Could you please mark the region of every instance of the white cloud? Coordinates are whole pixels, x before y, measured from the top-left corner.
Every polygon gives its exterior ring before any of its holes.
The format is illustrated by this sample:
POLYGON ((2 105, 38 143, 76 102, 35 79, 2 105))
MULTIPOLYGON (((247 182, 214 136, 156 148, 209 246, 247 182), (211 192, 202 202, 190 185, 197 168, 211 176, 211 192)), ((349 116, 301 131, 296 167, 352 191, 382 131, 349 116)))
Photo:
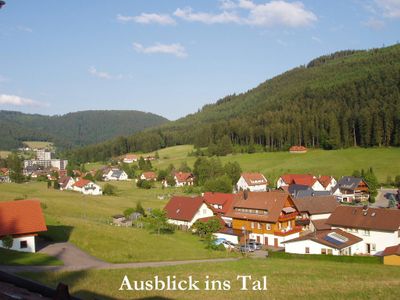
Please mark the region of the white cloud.
POLYGON ((187 21, 194 22, 201 22, 206 24, 227 23, 240 23, 241 21, 240 17, 236 13, 232 12, 223 11, 222 13, 216 14, 206 13, 200 12, 195 14, 190 7, 182 9, 178 8, 174 13, 174 15, 187 21))
POLYGON ((364 25, 375 30, 379 30, 383 28, 384 28, 385 24, 383 21, 375 18, 370 18, 368 21, 363 23, 363 25, 364 25))
POLYGON ((21 26, 17 26, 17 28, 18 30, 30 33, 34 32, 33 31, 33 29, 32 28, 20 25, 21 26))
POLYGON ((281 25, 291 27, 307 26, 318 20, 317 19, 316 15, 310 11, 306 10, 301 2, 293 2, 291 3, 283 1, 273 1, 263 4, 251 6, 252 1, 242 1, 248 3, 247 6, 250 10, 248 21, 248 23, 253 25, 269 27, 277 25, 281 25))
POLYGON ((319 38, 315 36, 312 36, 311 39, 316 42, 321 44, 322 42, 323 41, 319 38))
POLYGON ((154 23, 162 25, 172 25, 176 24, 175 20, 170 16, 166 14, 146 13, 142 13, 141 15, 137 16, 129 16, 117 15, 117 20, 121 22, 134 22, 142 24, 149 24, 154 23))
POLYGON ((103 71, 99 71, 93 66, 91 66, 88 70, 89 73, 94 76, 103 79, 108 79, 106 80, 117 79, 121 79, 123 76, 120 74, 116 76, 111 75, 108 73, 103 71))
POLYGON ((0 94, 0 105, 4 105, 23 106, 36 106, 38 107, 43 106, 47 106, 46 104, 27 98, 25 98, 14 95, 0 94))
POLYGON ((223 11, 217 14, 213 13, 195 12, 190 8, 181 9, 179 8, 175 11, 174 15, 184 20, 194 22, 201 22, 206 24, 225 23, 232 23, 243 24, 266 27, 270 27, 280 25, 290 27, 298 27, 310 25, 318 19, 314 13, 306 9, 305 8, 302 2, 288 2, 280 0, 267 2, 263 4, 256 4, 250 0, 240 0, 235 2, 230 0, 220 1, 220 7, 223 11), (238 13, 239 10, 248 12, 246 17, 241 17, 238 13))
POLYGON ((186 49, 180 44, 179 43, 169 44, 165 44, 157 43, 153 46, 145 47, 142 44, 138 43, 133 43, 133 48, 134 48, 136 52, 147 54, 157 54, 157 53, 174 55, 177 57, 182 58, 187 57, 186 49))
POLYGON ((400 18, 400 1, 398 0, 375 0, 375 3, 378 8, 382 11, 384 17, 391 18, 400 18))

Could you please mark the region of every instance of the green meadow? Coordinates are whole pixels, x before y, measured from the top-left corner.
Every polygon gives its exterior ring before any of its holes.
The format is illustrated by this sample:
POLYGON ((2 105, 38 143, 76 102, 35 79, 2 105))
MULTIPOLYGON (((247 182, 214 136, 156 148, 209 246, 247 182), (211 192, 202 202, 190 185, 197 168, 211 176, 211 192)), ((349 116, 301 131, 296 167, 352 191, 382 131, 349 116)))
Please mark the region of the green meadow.
POLYGON ((40 199, 42 205, 49 231, 41 235, 45 238, 52 241, 69 241, 90 254, 105 261, 116 263, 147 261, 181 260, 192 259, 201 259, 217 257, 227 257, 228 253, 208 250, 198 237, 187 232, 177 231, 172 234, 157 235, 145 229, 116 227, 111 225, 113 215, 122 213, 126 208, 135 207, 139 200, 145 208, 163 208, 169 199, 159 200, 158 196, 162 195, 169 196, 173 194, 180 193, 180 189, 170 188, 166 189, 156 188, 149 190, 138 189, 134 186, 134 182, 117 182, 112 184, 118 187, 117 196, 85 196, 73 191, 59 191, 52 188, 48 189, 46 182, 31 182, 22 184, 0 184, 0 201, 19 199, 40 199))
POLYGON ((40 253, 29 253, 19 252, 11 250, 0 248, 0 264, 9 265, 63 265, 63 262, 54 257, 50 256, 40 253))
MULTIPOLYGON (((276 258, 268 258, 266 259, 243 259, 236 261, 173 266, 153 268, 110 270, 94 270, 70 273, 64 272, 59 273, 23 274, 29 277, 55 287, 59 281, 69 284, 71 293, 84 299, 185 299, 351 299, 400 299, 400 267, 369 264, 333 262, 298 259, 292 261, 276 258), (119 291, 123 279, 126 274, 132 283, 135 280, 152 280, 156 275, 163 279, 167 276, 176 276, 177 280, 187 279, 191 274, 194 279, 200 281, 199 287, 201 291, 119 291), (267 276, 267 291, 241 291, 242 283, 236 279, 238 275, 251 275, 253 279, 262 279, 262 276, 267 276), (229 291, 206 291, 204 282, 207 274, 211 280, 228 280, 232 283, 229 291)), ((248 285, 250 290, 252 285, 248 285)))
MULTIPOLYGON (((316 175, 331 175, 337 178, 346 175, 351 175, 354 170, 366 169, 372 167, 377 177, 380 182, 385 182, 388 176, 394 177, 400 174, 400 148, 348 148, 350 149, 333 150, 329 151, 323 150, 312 150, 303 154, 292 154, 288 152, 268 152, 249 154, 233 154, 220 158, 223 163, 230 161, 237 161, 241 166, 244 171, 251 171, 262 172, 271 181, 276 181, 281 174, 286 173, 310 173, 316 175)), ((160 159, 152 164, 157 168, 165 168, 171 163, 178 167, 182 162, 186 161, 191 167, 197 158, 187 155, 193 150, 193 146, 187 145, 183 145, 164 149, 158 151, 160 159)))

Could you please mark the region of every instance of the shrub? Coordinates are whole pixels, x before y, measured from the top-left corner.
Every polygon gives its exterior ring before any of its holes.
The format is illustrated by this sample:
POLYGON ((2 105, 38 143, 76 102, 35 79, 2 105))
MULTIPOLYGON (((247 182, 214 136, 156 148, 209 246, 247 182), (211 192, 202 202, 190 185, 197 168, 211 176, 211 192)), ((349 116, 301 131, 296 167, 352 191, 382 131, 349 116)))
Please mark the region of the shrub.
POLYGON ((104 185, 103 190, 103 194, 106 195, 112 196, 116 195, 117 187, 112 185, 108 183, 104 185))
POLYGON ((11 249, 13 245, 13 237, 11 235, 7 235, 5 236, 1 239, 1 240, 4 248, 9 249, 11 249))

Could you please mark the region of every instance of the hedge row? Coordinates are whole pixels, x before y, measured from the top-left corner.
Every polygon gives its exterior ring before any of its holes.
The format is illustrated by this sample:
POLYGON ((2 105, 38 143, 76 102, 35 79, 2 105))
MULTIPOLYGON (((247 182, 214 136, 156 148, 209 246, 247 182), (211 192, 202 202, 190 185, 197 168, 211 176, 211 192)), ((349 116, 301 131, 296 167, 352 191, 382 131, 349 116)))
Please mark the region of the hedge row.
POLYGON ((296 254, 281 252, 273 252, 269 251, 269 257, 275 258, 288 259, 306 259, 315 260, 328 261, 339 262, 354 263, 377 264, 382 264, 382 258, 374 256, 338 256, 330 255, 308 254, 296 254))

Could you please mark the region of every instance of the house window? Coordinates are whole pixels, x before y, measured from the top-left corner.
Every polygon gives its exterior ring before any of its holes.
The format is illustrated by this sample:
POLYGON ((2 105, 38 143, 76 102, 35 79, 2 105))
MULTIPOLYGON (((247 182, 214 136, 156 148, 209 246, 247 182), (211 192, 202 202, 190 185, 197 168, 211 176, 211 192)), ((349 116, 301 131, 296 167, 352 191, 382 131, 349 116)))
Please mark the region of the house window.
POLYGON ((207 212, 207 209, 203 209, 203 214, 204 216, 207 212))
POLYGON ((310 253, 310 248, 309 247, 305 247, 305 253, 308 254, 310 253))
POLYGON ((282 228, 282 224, 280 223, 278 223, 278 227, 280 231, 282 228))
POLYGON ((370 236, 370 231, 368 230, 364 230, 364 235, 366 236, 370 236))
POLYGON ((326 254, 326 249, 324 248, 321 249, 321 254, 322 254, 326 255, 327 253, 326 254))
POLYGON ((376 251, 376 244, 371 244, 371 251, 376 251))
MULTIPOLYGON (((266 230, 271 230, 271 224, 266 224, 266 230)), ((399 232, 400 232, 400 231, 399 230, 399 232)))
POLYGON ((28 248, 28 244, 27 241, 20 241, 20 249, 23 249, 28 248))
POLYGON ((332 249, 327 249, 327 253, 328 255, 332 255, 332 249))
POLYGON ((255 227, 255 226, 254 222, 251 222, 251 228, 254 229, 255 227))
POLYGON ((258 224, 258 229, 261 229, 261 224, 260 223, 256 223, 258 224))

